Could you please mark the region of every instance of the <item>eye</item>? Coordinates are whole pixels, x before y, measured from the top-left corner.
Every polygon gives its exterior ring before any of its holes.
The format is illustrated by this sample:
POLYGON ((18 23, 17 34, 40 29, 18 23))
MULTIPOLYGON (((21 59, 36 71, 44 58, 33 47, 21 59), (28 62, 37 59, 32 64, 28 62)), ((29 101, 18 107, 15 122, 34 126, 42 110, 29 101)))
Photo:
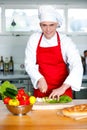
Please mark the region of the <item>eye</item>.
POLYGON ((50 27, 53 27, 54 25, 55 24, 50 24, 50 27))
POLYGON ((44 24, 41 24, 42 27, 46 27, 48 25, 44 24))

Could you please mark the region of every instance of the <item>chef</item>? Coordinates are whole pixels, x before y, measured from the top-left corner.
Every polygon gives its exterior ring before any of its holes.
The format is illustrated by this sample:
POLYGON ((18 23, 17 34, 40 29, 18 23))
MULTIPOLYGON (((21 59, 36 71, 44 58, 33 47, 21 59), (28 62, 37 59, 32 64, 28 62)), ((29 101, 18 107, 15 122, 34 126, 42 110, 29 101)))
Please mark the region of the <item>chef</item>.
POLYGON ((70 38, 65 35, 60 33, 57 31, 60 26, 61 28, 62 23, 62 19, 60 15, 58 13, 56 9, 51 6, 40 6, 38 10, 38 15, 40 22, 40 26, 42 31, 40 33, 39 31, 35 33, 30 36, 25 50, 25 68, 31 79, 32 83, 34 87, 34 96, 39 97, 44 97, 48 96, 50 98, 58 98, 62 95, 67 95, 73 98, 72 90, 77 91, 79 91, 81 87, 82 77, 83 73, 83 69, 82 65, 81 60, 78 49, 77 50, 76 46, 70 38))

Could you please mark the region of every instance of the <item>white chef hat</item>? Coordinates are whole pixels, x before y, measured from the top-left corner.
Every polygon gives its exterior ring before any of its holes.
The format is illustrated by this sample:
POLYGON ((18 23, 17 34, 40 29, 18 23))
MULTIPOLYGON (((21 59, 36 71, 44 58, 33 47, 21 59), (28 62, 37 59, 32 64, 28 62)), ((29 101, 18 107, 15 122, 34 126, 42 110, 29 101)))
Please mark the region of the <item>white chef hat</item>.
POLYGON ((49 21, 53 22, 57 22, 58 23, 58 27, 60 27, 62 24, 62 18, 56 9, 49 5, 43 6, 45 5, 41 6, 40 6, 38 10, 38 16, 40 20, 40 22, 49 21))

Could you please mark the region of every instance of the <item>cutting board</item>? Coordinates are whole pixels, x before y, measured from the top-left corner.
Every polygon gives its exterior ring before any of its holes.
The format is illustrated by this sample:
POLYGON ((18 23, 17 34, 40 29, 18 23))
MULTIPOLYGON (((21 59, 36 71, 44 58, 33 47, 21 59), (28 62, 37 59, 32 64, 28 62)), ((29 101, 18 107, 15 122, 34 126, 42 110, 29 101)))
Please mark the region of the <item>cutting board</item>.
POLYGON ((33 106, 32 110, 47 110, 58 109, 62 109, 66 107, 70 107, 78 104, 87 104, 87 100, 84 100, 80 99, 82 100, 76 99, 78 100, 75 99, 73 100, 71 101, 73 102, 65 103, 50 103, 40 102, 36 102, 33 106))

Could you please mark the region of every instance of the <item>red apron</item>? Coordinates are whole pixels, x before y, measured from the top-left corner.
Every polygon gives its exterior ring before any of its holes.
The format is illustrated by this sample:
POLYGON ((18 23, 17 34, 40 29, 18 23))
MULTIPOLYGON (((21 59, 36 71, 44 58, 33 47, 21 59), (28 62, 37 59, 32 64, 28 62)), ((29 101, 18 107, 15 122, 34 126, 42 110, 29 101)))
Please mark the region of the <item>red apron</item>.
MULTIPOLYGON (((62 56, 60 43, 60 39, 58 33, 57 34, 58 45, 57 46, 49 47, 40 47, 40 45, 42 38, 43 34, 41 35, 37 48, 36 55, 36 59, 37 63, 39 66, 39 71, 45 78, 48 85, 48 89, 46 93, 43 93, 38 90, 40 89, 34 89, 34 96, 37 97, 42 97, 49 96, 49 95, 52 91, 52 90, 57 88, 61 86, 68 75, 68 71, 67 66, 64 61, 62 56)), ((68 96, 72 97, 72 91, 70 87, 69 90, 68 88, 64 94, 68 95, 68 96)))

